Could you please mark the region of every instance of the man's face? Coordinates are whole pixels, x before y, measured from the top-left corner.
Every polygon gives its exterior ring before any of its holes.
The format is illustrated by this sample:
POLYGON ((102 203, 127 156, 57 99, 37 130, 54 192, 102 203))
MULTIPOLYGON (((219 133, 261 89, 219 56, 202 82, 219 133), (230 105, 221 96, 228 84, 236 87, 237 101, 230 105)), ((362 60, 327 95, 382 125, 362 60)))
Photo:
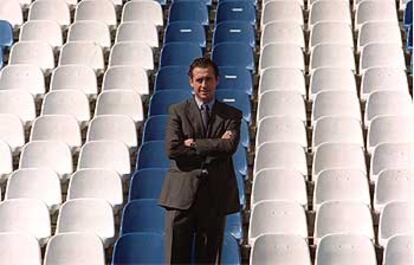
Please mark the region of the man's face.
POLYGON ((215 93, 218 80, 215 75, 213 67, 204 68, 196 67, 192 71, 192 76, 189 81, 190 85, 193 89, 196 97, 200 100, 205 103, 209 102, 215 98, 215 93))

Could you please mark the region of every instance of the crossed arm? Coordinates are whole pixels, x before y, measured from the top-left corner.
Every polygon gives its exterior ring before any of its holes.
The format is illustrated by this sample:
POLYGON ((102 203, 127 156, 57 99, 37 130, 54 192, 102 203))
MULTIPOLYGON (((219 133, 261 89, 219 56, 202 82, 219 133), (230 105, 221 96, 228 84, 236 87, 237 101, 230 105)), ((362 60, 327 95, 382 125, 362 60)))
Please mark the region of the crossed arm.
POLYGON ((229 120, 226 130, 222 136, 218 138, 203 138, 199 139, 189 138, 184 135, 182 127, 182 121, 180 116, 176 112, 173 107, 170 111, 170 116, 167 128, 166 136, 167 154, 172 159, 202 159, 209 158, 209 160, 219 158, 223 156, 231 156, 237 150, 238 142, 239 144, 241 118, 237 117, 229 120))

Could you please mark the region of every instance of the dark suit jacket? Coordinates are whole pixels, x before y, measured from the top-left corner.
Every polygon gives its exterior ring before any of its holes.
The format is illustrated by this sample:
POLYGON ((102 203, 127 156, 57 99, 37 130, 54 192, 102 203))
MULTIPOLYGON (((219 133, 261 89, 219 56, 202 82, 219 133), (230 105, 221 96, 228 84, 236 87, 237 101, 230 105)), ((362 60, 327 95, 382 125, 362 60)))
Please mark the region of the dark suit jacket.
POLYGON ((159 205, 169 208, 185 210, 191 207, 200 184, 208 186, 212 202, 223 215, 240 211, 239 198, 237 184, 232 159, 232 155, 236 150, 239 142, 242 113, 237 109, 216 100, 211 111, 207 134, 204 133, 200 111, 194 99, 193 98, 171 106, 169 110, 169 119, 166 131, 166 151, 170 161, 170 167, 165 178, 159 201, 159 205), (185 147, 184 140, 192 137, 196 143, 194 148, 185 147), (226 130, 231 130, 234 136, 232 139, 220 139, 226 130), (207 170, 207 174, 203 173, 203 169, 207 170))

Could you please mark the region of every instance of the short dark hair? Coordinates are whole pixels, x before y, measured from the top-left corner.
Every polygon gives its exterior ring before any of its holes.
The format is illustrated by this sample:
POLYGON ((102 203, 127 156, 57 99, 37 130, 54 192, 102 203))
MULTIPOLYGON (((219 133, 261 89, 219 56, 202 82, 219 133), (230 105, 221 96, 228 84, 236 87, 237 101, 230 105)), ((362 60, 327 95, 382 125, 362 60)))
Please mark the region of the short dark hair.
POLYGON ((188 75, 191 79, 192 77, 192 73, 193 69, 197 67, 200 68, 206 68, 211 67, 213 68, 215 77, 218 78, 219 76, 219 71, 218 67, 210 58, 206 57, 195 58, 194 60, 191 64, 188 71, 188 75))

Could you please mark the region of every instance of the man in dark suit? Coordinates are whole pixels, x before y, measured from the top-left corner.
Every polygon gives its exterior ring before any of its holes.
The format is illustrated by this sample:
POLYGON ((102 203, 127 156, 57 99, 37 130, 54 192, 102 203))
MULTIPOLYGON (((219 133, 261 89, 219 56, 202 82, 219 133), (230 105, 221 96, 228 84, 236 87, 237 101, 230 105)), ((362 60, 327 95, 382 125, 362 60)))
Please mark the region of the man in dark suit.
POLYGON ((215 100, 215 93, 218 82, 218 67, 208 58, 197 58, 191 65, 189 71, 189 82, 194 92, 194 97, 170 107, 169 112, 169 119, 166 131, 166 151, 170 159, 170 167, 165 178, 159 201, 160 205, 166 208, 165 251, 167 264, 189 264, 193 261, 197 264, 219 264, 225 221, 225 215, 239 211, 240 206, 236 179, 232 161, 232 156, 238 146, 240 135, 240 128, 242 113, 237 109, 215 100))

